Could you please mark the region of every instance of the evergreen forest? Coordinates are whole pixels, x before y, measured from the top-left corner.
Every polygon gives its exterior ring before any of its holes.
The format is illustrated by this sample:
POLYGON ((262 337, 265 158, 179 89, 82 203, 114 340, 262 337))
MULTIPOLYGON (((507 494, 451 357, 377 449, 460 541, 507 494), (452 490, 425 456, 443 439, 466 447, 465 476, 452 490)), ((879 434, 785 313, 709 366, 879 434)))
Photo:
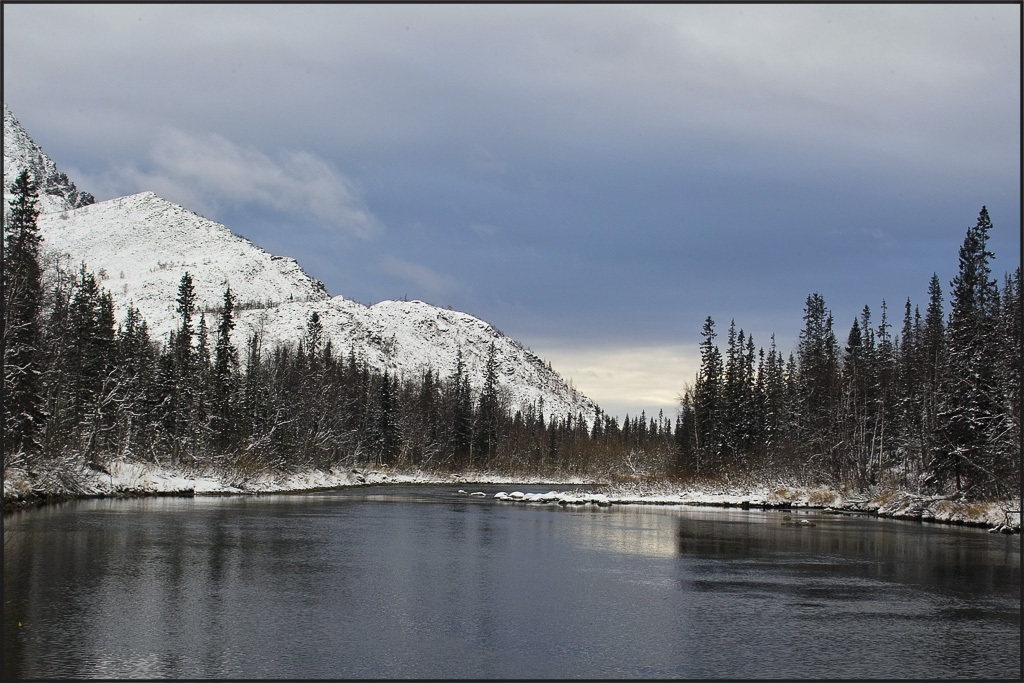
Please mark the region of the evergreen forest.
POLYGON ((959 252, 959 272, 949 285, 950 309, 946 316, 941 281, 933 273, 924 314, 907 298, 898 331, 884 299, 875 318, 867 304, 851 323, 843 345, 837 340, 833 317, 820 293, 807 296, 797 350, 785 357, 777 348, 773 336, 767 353, 731 321, 723 353, 716 344, 715 321, 707 317, 702 330, 701 365, 695 382, 683 392, 677 429, 678 469, 693 475, 742 472, 785 473, 799 480, 824 480, 836 485, 863 487, 881 483, 919 492, 963 494, 967 498, 1009 497, 1019 493, 1021 464, 1021 268, 1004 276, 1001 289, 992 274, 988 235, 992 225, 984 206, 974 226, 969 228, 959 252))
POLYGON ((73 273, 41 265, 36 186, 26 171, 15 180, 4 226, 3 260, 4 464, 31 468, 49 463, 99 468, 110 458, 134 459, 173 467, 214 468, 239 475, 375 465, 443 472, 488 471, 521 475, 647 476, 709 482, 780 476, 847 487, 886 483, 917 491, 955 492, 969 498, 1011 496, 1020 489, 1021 268, 995 281, 987 241, 991 223, 984 207, 960 248, 958 274, 949 286, 949 315, 938 276, 932 277, 924 315, 907 299, 898 334, 884 300, 876 317, 866 305, 840 346, 831 313, 819 293, 807 297, 798 348, 786 358, 772 340, 767 352, 731 322, 723 354, 710 316, 702 329, 700 372, 682 392, 678 415, 628 416, 621 422, 602 413, 544 417, 543 406, 511 407, 499 388, 493 346, 482 386, 474 391, 461 361, 453 376, 443 378, 432 369, 412 378, 376 370, 350 350, 334 349, 314 312, 299 342, 266 348, 257 333, 240 349, 230 343, 236 303, 228 287, 217 311, 199 311, 190 273, 178 285, 176 330, 166 339, 153 339, 137 309, 116 321, 112 297, 83 266, 73 273))

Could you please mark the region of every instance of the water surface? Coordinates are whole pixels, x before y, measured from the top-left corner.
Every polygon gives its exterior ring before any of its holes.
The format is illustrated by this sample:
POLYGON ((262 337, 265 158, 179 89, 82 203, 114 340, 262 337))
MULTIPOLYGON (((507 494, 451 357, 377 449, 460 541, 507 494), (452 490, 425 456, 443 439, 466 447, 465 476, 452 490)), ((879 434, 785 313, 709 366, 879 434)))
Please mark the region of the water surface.
POLYGON ((659 506, 567 507, 502 503, 457 494, 454 487, 372 487, 302 495, 80 501, 5 515, 4 678, 44 677, 425 678, 1018 678, 1021 671, 1020 537, 988 534, 980 530, 861 517, 768 511, 659 506))

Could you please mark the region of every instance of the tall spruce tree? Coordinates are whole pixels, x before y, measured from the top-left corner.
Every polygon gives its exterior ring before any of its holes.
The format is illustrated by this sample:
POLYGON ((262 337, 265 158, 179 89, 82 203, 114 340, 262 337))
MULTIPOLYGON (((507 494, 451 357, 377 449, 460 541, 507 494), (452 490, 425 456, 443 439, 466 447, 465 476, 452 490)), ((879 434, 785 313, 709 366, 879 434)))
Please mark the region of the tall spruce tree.
POLYGON ((991 276, 990 261, 995 255, 987 249, 988 233, 992 226, 987 209, 983 206, 975 225, 969 228, 959 252, 959 272, 951 283, 951 309, 947 328, 946 385, 939 415, 940 440, 931 464, 933 480, 941 485, 954 487, 957 492, 974 489, 995 492, 1005 489, 1005 482, 1000 481, 1000 463, 993 461, 992 432, 999 410, 996 398, 998 391, 996 330, 999 304, 997 284, 991 276))
POLYGON ((869 483, 875 484, 879 475, 890 463, 894 430, 893 427, 895 402, 892 395, 896 378, 896 345, 891 334, 886 301, 883 299, 881 305, 881 317, 876 335, 877 345, 875 364, 876 378, 874 413, 877 429, 874 434, 874 444, 869 471, 869 483))
POLYGON ((773 459, 781 455, 787 446, 787 436, 785 370, 783 358, 777 347, 775 335, 772 334, 766 362, 766 369, 763 383, 764 425, 764 441, 767 457, 773 459))
POLYGON ((733 318, 728 329, 724 368, 723 384, 721 396, 723 431, 724 435, 726 466, 733 467, 740 462, 739 453, 742 443, 744 415, 744 402, 743 351, 745 336, 741 329, 737 335, 735 321, 733 318))
POLYGON ((377 419, 373 434, 377 452, 378 464, 389 465, 394 464, 399 455, 401 444, 398 420, 397 391, 398 378, 385 370, 384 374, 380 381, 377 408, 377 419))
POLYGON ((229 286, 225 289, 214 354, 213 379, 213 398, 211 407, 215 439, 220 449, 225 449, 233 440, 236 429, 235 407, 236 401, 235 379, 238 367, 238 352, 231 342, 231 334, 235 326, 234 315, 234 297, 229 286))
POLYGON ((122 380, 121 399, 119 406, 119 449, 121 454, 130 454, 134 449, 142 450, 153 444, 141 442, 142 437, 152 437, 152 401, 154 390, 154 369, 156 356, 150 339, 147 324, 134 304, 130 303, 124 322, 118 327, 117 344, 118 371, 122 380))
POLYGON ((842 374, 842 404, 840 428, 844 446, 843 451, 847 468, 857 473, 858 478, 862 480, 866 477, 868 458, 868 440, 866 434, 867 419, 866 415, 865 358, 864 339, 858 319, 854 318, 847 340, 843 357, 842 374))
POLYGON ((722 420, 723 368, 722 356, 714 340, 716 336, 713 319, 708 315, 704 323, 701 334, 703 339, 700 345, 701 365, 694 387, 693 395, 696 451, 697 459, 692 468, 697 475, 720 466, 723 428, 722 420))
POLYGON ((5 216, 2 259, 3 316, 0 337, 3 346, 4 384, 3 408, 5 457, 22 451, 35 449, 35 439, 43 422, 43 393, 40 362, 42 357, 40 312, 42 303, 42 274, 39 258, 40 237, 37 225, 38 211, 38 189, 27 170, 21 172, 10 188, 14 198, 9 203, 9 214, 5 216))
POLYGON ((898 383, 895 389, 894 402, 896 406, 896 422, 897 436, 895 440, 902 469, 902 480, 904 485, 908 484, 913 470, 920 470, 917 464, 924 441, 922 428, 924 396, 922 349, 923 327, 919 310, 912 306, 909 296, 905 303, 903 324, 901 330, 897 371, 898 383))
POLYGON ((824 298, 818 292, 807 296, 804 316, 805 326, 800 335, 798 349, 800 401, 802 430, 805 442, 810 449, 809 456, 811 460, 823 459, 833 470, 833 474, 841 480, 848 473, 836 468, 835 449, 837 443, 834 430, 839 385, 838 346, 833 330, 833 320, 831 312, 826 308, 824 298))
POLYGON ((306 332, 302 341, 303 346, 310 361, 315 363, 318 358, 323 347, 323 325, 318 312, 313 311, 308 318, 306 332))
POLYGON ((500 417, 500 406, 498 393, 497 378, 498 369, 495 345, 491 341, 485 367, 485 380, 479 399, 479 405, 476 424, 476 458, 489 468, 492 458, 496 453, 498 445, 498 429, 500 417))
POLYGON ((110 383, 114 378, 113 370, 116 363, 115 325, 112 300, 108 292, 101 291, 96 279, 82 264, 70 306, 70 326, 74 342, 68 355, 69 369, 66 379, 71 397, 72 430, 79 436, 79 446, 84 453, 92 454, 103 425, 103 405, 109 398, 110 383))
POLYGON ((196 413, 198 399, 198 357, 194 344, 195 332, 193 326, 193 318, 196 308, 196 296, 191 274, 186 270, 179 283, 177 302, 181 322, 176 332, 171 338, 169 345, 170 367, 168 407, 172 426, 172 462, 177 462, 186 454, 190 456, 194 455, 198 428, 196 413))
POLYGON ((473 409, 470 388, 461 346, 457 349, 456 366, 456 371, 451 380, 449 391, 451 398, 451 422, 453 454, 456 465, 460 467, 470 468, 474 465, 473 450, 473 409))
POLYGON ((994 449, 1000 460, 1006 479, 1006 489, 1019 491, 1021 480, 1022 409, 1021 391, 1022 387, 1022 366, 1024 362, 1022 355, 1022 320, 1024 313, 1022 298, 1022 270, 1019 265, 1014 271, 1005 276, 1000 309, 1001 316, 999 342, 998 384, 1002 389, 1000 396, 1000 419, 994 426, 994 449))

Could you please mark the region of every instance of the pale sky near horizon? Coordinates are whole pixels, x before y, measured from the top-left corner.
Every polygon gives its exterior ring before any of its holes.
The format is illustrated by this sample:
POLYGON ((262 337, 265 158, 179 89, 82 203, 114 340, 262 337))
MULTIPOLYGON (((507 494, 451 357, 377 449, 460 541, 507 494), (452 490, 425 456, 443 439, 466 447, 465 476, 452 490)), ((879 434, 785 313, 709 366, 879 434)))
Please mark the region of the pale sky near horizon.
POLYGON ((897 331, 907 297, 924 309, 930 274, 938 273, 945 292, 956 273, 958 247, 984 204, 995 223, 990 244, 998 277, 1020 264, 1020 4, 387 5, 4 4, 4 98, 31 136, 81 188, 102 200, 147 189, 224 224, 272 253, 293 256, 330 291, 364 303, 406 297, 473 313, 534 350, 611 414, 675 414, 676 396, 696 373, 700 328, 708 314, 716 321, 722 345, 731 318, 766 349, 773 331, 784 354, 795 348, 806 296, 819 291, 834 314, 840 341, 865 303, 878 316, 884 298, 897 331))

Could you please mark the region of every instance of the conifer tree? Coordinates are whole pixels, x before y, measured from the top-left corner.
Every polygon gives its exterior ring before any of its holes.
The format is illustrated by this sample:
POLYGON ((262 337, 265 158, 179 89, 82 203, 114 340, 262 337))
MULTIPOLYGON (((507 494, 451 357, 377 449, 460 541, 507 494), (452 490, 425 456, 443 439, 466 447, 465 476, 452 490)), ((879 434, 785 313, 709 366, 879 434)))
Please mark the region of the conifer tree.
POLYGON ((931 466, 933 477, 940 484, 951 484, 957 492, 979 487, 991 491, 1005 489, 1005 482, 1000 481, 1000 463, 994 462, 991 440, 993 426, 999 411, 996 367, 998 348, 995 343, 999 300, 996 282, 991 277, 990 260, 995 256, 986 248, 991 222, 986 208, 982 207, 976 224, 969 229, 959 252, 959 272, 951 283, 951 308, 947 330, 947 385, 939 415, 940 441, 931 466))
POLYGON ((744 414, 744 396, 743 349, 745 338, 742 329, 737 336, 735 320, 731 320, 728 332, 721 401, 722 405, 721 418, 724 425, 723 431, 726 462, 726 467, 732 467, 739 462, 739 452, 743 441, 744 414))
POLYGON ((322 349, 323 339, 323 326, 319 314, 314 310, 310 315, 307 325, 306 332, 302 342, 306 353, 310 360, 316 359, 319 355, 322 349))
POLYGON ((118 328, 116 339, 116 353, 118 360, 118 371, 122 381, 121 393, 122 399, 119 409, 119 450, 122 455, 129 454, 136 447, 141 449, 150 444, 139 443, 140 437, 151 433, 153 387, 155 358, 147 324, 134 304, 130 303, 124 322, 118 328))
POLYGON ((13 195, 4 225, 2 269, 3 313, 0 337, 3 346, 4 384, 3 408, 5 457, 23 450, 33 450, 36 446, 36 437, 43 419, 43 390, 41 384, 41 334, 42 276, 39 258, 40 237, 37 226, 38 210, 38 189, 26 169, 19 175, 10 188, 13 195))
POLYGON ((843 451, 848 467, 862 477, 867 465, 867 450, 865 428, 867 423, 865 397, 864 343, 859 319, 854 318, 847 340, 843 357, 842 376, 842 404, 840 429, 844 445, 843 451))
MULTIPOLYGON (((804 442, 810 449, 808 455, 811 461, 821 459, 833 468, 840 463, 834 458, 836 442, 834 430, 836 409, 838 397, 838 347, 832 328, 833 321, 831 312, 827 310, 824 299, 819 293, 812 293, 806 300, 804 317, 805 327, 801 333, 798 348, 799 374, 798 380, 802 434, 804 442)), ((833 474, 839 479, 845 474, 841 471, 833 469, 833 474)))
POLYGON ((116 381, 112 371, 116 363, 115 325, 112 300, 108 292, 102 292, 95 278, 82 264, 70 306, 70 325, 72 336, 75 341, 67 355, 68 365, 67 383, 70 392, 71 420, 73 432, 79 436, 79 445, 84 453, 92 455, 103 424, 103 406, 110 398, 111 382, 116 381))
POLYGON ((498 444, 499 402, 497 382, 497 362, 495 344, 491 342, 486 360, 484 385, 480 394, 476 425, 476 457, 489 467, 491 458, 496 454, 498 444))
POLYGON ((1022 318, 1024 314, 1021 291, 1022 287, 1022 270, 1019 265, 1014 271, 1005 276, 1001 302, 998 341, 999 348, 998 355, 1000 362, 997 369, 998 385, 1001 389, 999 419, 993 426, 993 447, 1002 465, 1000 474, 1006 478, 1006 489, 1019 490, 1021 481, 1022 407, 1022 348, 1022 318))
POLYGON ((929 285, 929 302, 926 310, 921 344, 922 380, 924 386, 922 406, 922 432, 924 443, 922 444, 919 467, 923 470, 931 460, 931 454, 935 450, 939 433, 940 390, 945 387, 946 353, 946 335, 941 284, 937 274, 933 273, 929 285))
POLYGON ((896 366, 896 347, 890 331, 891 324, 888 320, 887 304, 883 298, 881 306, 881 318, 876 335, 877 343, 875 362, 875 375, 876 385, 874 389, 875 402, 873 408, 875 429, 868 480, 870 484, 876 483, 879 474, 889 463, 894 432, 892 427, 895 404, 892 395, 894 389, 896 366))
POLYGON ((235 406, 235 379, 239 364, 237 349, 231 344, 231 333, 235 327, 234 314, 234 299, 229 285, 225 290, 218 328, 218 334, 214 354, 213 381, 213 399, 212 408, 215 439, 219 448, 224 449, 232 442, 236 429, 235 406))
POLYGON ((194 342, 195 334, 192 321, 196 308, 196 296, 191 275, 187 270, 180 280, 177 301, 177 311, 181 317, 180 325, 169 341, 169 349, 167 386, 168 399, 167 408, 170 414, 172 446, 172 462, 177 463, 184 454, 193 455, 197 428, 195 411, 197 400, 198 363, 194 342))
POLYGON ((191 275, 187 270, 180 279, 177 301, 177 311, 181 317, 181 322, 177 332, 176 339, 178 345, 175 350, 179 361, 182 365, 191 365, 193 361, 194 348, 193 350, 194 333, 192 320, 196 309, 196 296, 191 275))
POLYGON ((603 433, 602 424, 603 426, 602 411, 599 406, 595 406, 595 410, 594 421, 592 426, 590 435, 591 439, 595 441, 601 437, 603 433))
POLYGON ((676 420, 675 436, 676 464, 676 470, 682 474, 694 474, 694 464, 696 460, 696 446, 694 438, 695 432, 695 414, 692 391, 687 390, 682 393, 679 410, 676 420))
POLYGON ((398 425, 397 408, 397 377, 392 377, 386 369, 380 381, 377 411, 377 422, 374 436, 378 455, 378 464, 389 465, 394 464, 399 455, 400 445, 400 433, 398 425))
POLYGON ((742 414, 743 426, 741 442, 741 447, 747 459, 754 455, 761 436, 761 411, 759 397, 760 393, 756 385, 757 379, 757 373, 755 367, 755 345, 752 335, 747 335, 742 365, 742 414))
POLYGON ((698 459, 694 464, 694 472, 698 474, 718 466, 722 448, 722 396, 723 370, 721 353, 714 343, 716 335, 712 318, 708 315, 702 328, 701 357, 701 367, 695 382, 693 399, 695 414, 695 440, 698 459))
POLYGON ((898 384, 895 388, 894 402, 897 406, 895 427, 898 431, 897 445, 903 472, 903 484, 908 484, 912 469, 919 470, 918 464, 924 441, 922 430, 924 395, 922 348, 923 327, 920 314, 916 307, 912 308, 909 296, 905 303, 903 324, 901 330, 897 370, 898 384))
POLYGON ((415 404, 414 420, 409 420, 415 425, 416 433, 408 435, 412 444, 413 465, 420 466, 432 460, 440 455, 441 445, 441 416, 439 406, 438 383, 436 372, 428 368, 423 374, 420 382, 418 394, 415 404))
POLYGON ((764 422, 764 441, 767 454, 771 457, 778 455, 786 448, 787 421, 786 416, 787 411, 786 402, 785 369, 782 354, 778 351, 774 333, 772 334, 766 364, 766 370, 763 384, 764 422))
POLYGON ((451 421, 453 453, 457 466, 470 468, 474 466, 472 449, 473 445, 473 409, 469 384, 461 347, 458 347, 456 361, 456 372, 452 379, 450 388, 452 407, 452 417, 451 421))

